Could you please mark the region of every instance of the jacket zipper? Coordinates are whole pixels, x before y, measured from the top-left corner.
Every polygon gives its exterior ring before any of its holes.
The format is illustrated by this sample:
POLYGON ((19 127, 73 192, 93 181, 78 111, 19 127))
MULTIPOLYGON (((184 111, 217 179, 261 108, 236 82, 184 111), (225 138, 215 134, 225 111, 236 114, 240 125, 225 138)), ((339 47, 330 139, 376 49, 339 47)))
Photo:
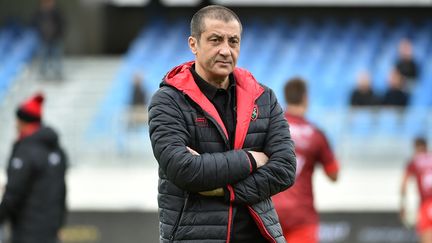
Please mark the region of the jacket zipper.
MULTIPOLYGON (((227 235, 227 238, 226 243, 230 243, 231 236, 231 232, 233 217, 233 205, 232 201, 234 200, 234 194, 233 194, 231 186, 228 185, 228 189, 230 192, 230 201, 228 215, 227 235)), ((231 147, 227 137, 224 134, 224 133, 219 125, 214 119, 214 118, 202 110, 203 114, 211 121, 212 121, 215 126, 222 137, 225 143, 225 145, 228 150, 232 148, 231 147)))
MULTIPOLYGON (((227 238, 226 243, 230 243, 231 233, 232 224, 233 218, 233 205, 232 201, 234 200, 234 194, 233 194, 231 186, 228 186, 228 190, 230 191, 230 201, 228 215, 227 235, 227 238)), ((215 126, 222 137, 225 143, 225 145, 227 149, 231 149, 228 139, 224 134, 224 133, 217 122, 214 119, 214 118, 202 110, 201 110, 206 117, 211 121, 212 121, 215 126)))
POLYGON ((226 243, 230 243, 231 236, 231 232, 233 217, 233 207, 232 202, 230 202, 228 218, 227 233, 227 238, 226 243))
POLYGON ((228 139, 225 135, 221 128, 214 118, 207 113, 208 112, 202 111, 204 113, 205 117, 212 121, 212 122, 216 127, 218 131, 222 137, 224 141, 225 145, 227 149, 230 149, 230 147, 228 139))
POLYGON ((248 206, 249 212, 250 210, 251 215, 254 220, 258 225, 258 227, 260 231, 266 239, 270 240, 272 243, 276 243, 276 241, 274 237, 269 233, 265 227, 265 226, 262 220, 251 206, 248 206))
POLYGON ((227 235, 227 238, 226 243, 230 243, 231 235, 231 231, 233 220, 233 203, 235 195, 234 194, 232 187, 229 185, 228 184, 227 188, 230 193, 230 203, 228 217, 227 235))
POLYGON ((185 209, 187 205, 188 201, 189 194, 187 192, 185 197, 184 204, 176 220, 176 222, 169 237, 169 241, 170 243, 174 242, 176 232, 179 225, 185 209))

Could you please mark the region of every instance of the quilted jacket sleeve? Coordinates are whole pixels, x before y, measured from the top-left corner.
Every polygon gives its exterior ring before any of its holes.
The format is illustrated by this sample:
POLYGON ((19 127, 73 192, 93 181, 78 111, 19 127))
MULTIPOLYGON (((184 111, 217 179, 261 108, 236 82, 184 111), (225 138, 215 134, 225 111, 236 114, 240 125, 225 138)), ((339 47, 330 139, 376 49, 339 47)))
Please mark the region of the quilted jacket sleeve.
POLYGON ((218 153, 206 153, 199 155, 193 155, 187 150, 186 146, 190 146, 191 136, 188 131, 186 122, 179 104, 179 99, 181 99, 181 94, 169 87, 163 87, 154 95, 149 107, 149 128, 153 151, 154 155, 158 162, 160 168, 171 182, 184 190, 191 192, 198 192, 211 190, 222 187, 235 183, 244 179, 251 173, 251 164, 245 151, 241 150, 234 150, 218 153))
POLYGON ((20 207, 24 200, 26 195, 29 191, 30 186, 31 178, 33 172, 31 159, 28 157, 30 153, 28 149, 18 149, 15 156, 10 163, 8 167, 7 175, 8 179, 2 201, 0 205, 0 223, 2 223, 9 217, 13 214, 15 214, 19 211, 20 207))
POLYGON ((270 95, 271 107, 269 127, 263 152, 269 157, 268 163, 260 168, 255 172, 245 179, 231 187, 231 192, 235 195, 231 196, 231 201, 252 205, 287 189, 295 182, 296 160, 294 149, 294 144, 291 138, 287 121, 284 117, 283 110, 277 102, 276 97, 270 89, 270 95))

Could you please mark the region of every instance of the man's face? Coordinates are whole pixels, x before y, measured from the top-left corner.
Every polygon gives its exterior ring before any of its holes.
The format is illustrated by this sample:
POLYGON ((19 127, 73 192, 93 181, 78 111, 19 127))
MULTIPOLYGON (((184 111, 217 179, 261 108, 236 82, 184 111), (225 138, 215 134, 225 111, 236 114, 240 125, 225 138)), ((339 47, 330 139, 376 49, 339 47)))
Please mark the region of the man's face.
POLYGON ((18 134, 21 133, 22 129, 23 131, 24 124, 21 120, 17 118, 16 121, 16 130, 18 134))
POLYGON ((234 70, 240 50, 240 43, 241 33, 240 24, 235 20, 227 22, 219 20, 206 18, 204 19, 205 29, 201 35, 199 40, 193 37, 189 37, 189 45, 196 58, 196 69, 201 71, 204 73, 198 73, 206 80, 222 80, 227 78, 230 73, 234 70))
POLYGON ((427 147, 421 144, 416 144, 414 148, 415 148, 415 154, 419 154, 427 152, 427 147))

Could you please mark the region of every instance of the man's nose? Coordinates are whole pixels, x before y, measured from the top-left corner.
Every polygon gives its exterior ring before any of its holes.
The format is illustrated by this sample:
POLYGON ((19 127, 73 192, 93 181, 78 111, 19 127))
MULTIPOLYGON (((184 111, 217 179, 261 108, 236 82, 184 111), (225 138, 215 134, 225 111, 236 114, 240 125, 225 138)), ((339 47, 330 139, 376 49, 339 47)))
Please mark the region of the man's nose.
POLYGON ((230 48, 228 43, 226 42, 224 42, 221 46, 219 52, 219 54, 225 56, 229 56, 231 52, 230 53, 230 48))

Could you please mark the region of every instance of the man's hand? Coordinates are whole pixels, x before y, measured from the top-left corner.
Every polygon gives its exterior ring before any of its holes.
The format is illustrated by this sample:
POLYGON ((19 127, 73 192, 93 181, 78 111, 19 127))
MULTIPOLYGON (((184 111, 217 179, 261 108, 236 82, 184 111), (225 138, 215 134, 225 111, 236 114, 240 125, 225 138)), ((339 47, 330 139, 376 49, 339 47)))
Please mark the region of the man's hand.
POLYGON ((408 227, 408 225, 406 217, 406 212, 405 207, 401 207, 400 209, 399 216, 402 223, 405 227, 408 227))
POLYGON ((268 158, 267 155, 262 152, 250 151, 248 151, 253 157, 255 160, 257 165, 257 169, 258 168, 264 165, 268 162, 268 158))
POLYGON ((404 207, 400 208, 400 210, 399 215, 401 220, 404 221, 406 219, 406 215, 405 208, 404 207))
POLYGON ((194 150, 187 146, 186 145, 187 150, 193 155, 198 155, 199 157, 200 154, 194 150))
POLYGON ((218 188, 211 191, 207 191, 201 192, 198 193, 204 196, 207 196, 220 197, 225 195, 224 192, 223 188, 218 188))

